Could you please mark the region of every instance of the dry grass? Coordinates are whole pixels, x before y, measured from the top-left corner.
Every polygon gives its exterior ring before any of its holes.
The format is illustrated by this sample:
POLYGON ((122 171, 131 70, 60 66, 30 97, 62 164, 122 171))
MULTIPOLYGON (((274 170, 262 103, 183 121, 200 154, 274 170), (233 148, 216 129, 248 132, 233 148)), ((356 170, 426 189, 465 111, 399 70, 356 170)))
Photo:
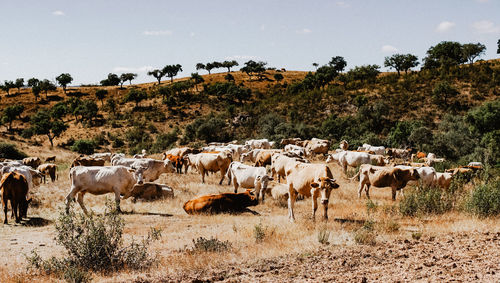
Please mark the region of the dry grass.
MULTIPOLYGON (((479 220, 456 212, 422 218, 402 218, 395 205, 390 199, 390 188, 372 189, 372 199, 376 205, 368 214, 366 198, 359 200, 357 196, 357 184, 344 178, 339 167, 332 164, 334 176, 340 182, 340 189, 332 193, 329 210, 330 219, 327 223, 310 221, 310 198, 296 203, 296 223, 289 223, 286 208, 280 207, 271 199, 253 209, 261 214, 257 216, 247 213, 239 215, 192 216, 185 213, 182 208, 184 202, 198 195, 232 191, 226 180, 222 186, 217 185, 219 175, 212 175, 207 178, 206 184, 201 184, 199 175, 191 172, 186 175, 164 174, 158 181, 174 188, 175 198, 148 202, 135 202, 128 200, 122 201, 122 210, 133 213, 123 215, 126 223, 124 233, 126 241, 145 237, 151 226, 162 229, 162 239, 152 244, 152 249, 160 255, 160 265, 146 273, 152 276, 178 276, 194 270, 204 270, 222 265, 249 262, 289 254, 301 254, 323 246, 318 240, 318 233, 323 230, 332 231, 329 240, 330 246, 349 246, 356 245, 354 239, 355 233, 361 226, 363 222, 369 219, 375 221, 374 231, 378 243, 400 238, 411 239, 411 234, 417 231, 425 235, 444 234, 454 232, 483 231, 500 231, 500 224, 494 219, 479 220), (188 254, 184 249, 192 247, 192 240, 200 237, 209 238, 213 237, 223 241, 230 241, 233 247, 229 252, 219 253, 204 253, 188 254), (266 237, 260 242, 256 242, 254 232, 255 226, 260 224, 265 227, 266 237)), ((0 260, 0 281, 4 282, 24 280, 25 268, 24 255, 36 248, 43 257, 60 255, 62 249, 55 244, 53 223, 39 227, 28 227, 11 224, 0 226, 0 242, 7 244, 0 246, 0 251, 3 256, 0 260)), ((54 221, 64 204, 64 199, 69 189, 68 168, 59 173, 59 181, 39 186, 31 193, 39 205, 29 210, 29 216, 54 221)), ((106 196, 86 195, 85 202, 87 207, 98 213, 104 211, 106 196)), ((97 280, 126 281, 136 277, 140 272, 125 272, 120 274, 115 274, 112 279, 99 274, 93 274, 97 280)), ((62 166, 70 162, 71 153, 57 151, 58 156, 68 156, 60 160, 62 166)), ((43 150, 27 151, 31 154, 49 154, 43 150)), ((36 276, 36 280, 51 281, 52 278, 36 276)), ((80 210, 79 206, 75 204, 71 209, 80 210)))

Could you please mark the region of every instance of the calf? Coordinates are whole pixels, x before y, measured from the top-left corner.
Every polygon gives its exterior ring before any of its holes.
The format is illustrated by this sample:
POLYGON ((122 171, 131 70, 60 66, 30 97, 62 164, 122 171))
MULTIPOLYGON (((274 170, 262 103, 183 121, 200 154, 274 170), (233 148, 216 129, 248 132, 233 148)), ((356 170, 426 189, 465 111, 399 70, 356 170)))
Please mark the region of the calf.
POLYGON ((55 162, 56 158, 56 156, 49 156, 51 157, 47 157, 45 161, 46 162, 55 162))
POLYGON ((27 208, 32 199, 26 200, 26 196, 28 192, 28 182, 24 176, 16 172, 10 172, 3 176, 0 182, 0 192, 4 209, 4 224, 8 224, 7 215, 7 207, 8 201, 10 201, 12 210, 15 217, 16 223, 19 223, 21 219, 27 215, 27 208))
POLYGON ((57 166, 54 164, 47 163, 39 166, 38 166, 37 170, 42 174, 43 182, 46 183, 46 176, 49 175, 53 183, 54 181, 55 183, 56 177, 57 166))
POLYGON ((249 206, 254 206, 258 204, 257 198, 251 194, 250 189, 242 193, 226 193, 209 195, 201 196, 186 202, 183 207, 187 214, 207 214, 230 213, 240 213, 248 211, 253 212, 248 209, 249 206))

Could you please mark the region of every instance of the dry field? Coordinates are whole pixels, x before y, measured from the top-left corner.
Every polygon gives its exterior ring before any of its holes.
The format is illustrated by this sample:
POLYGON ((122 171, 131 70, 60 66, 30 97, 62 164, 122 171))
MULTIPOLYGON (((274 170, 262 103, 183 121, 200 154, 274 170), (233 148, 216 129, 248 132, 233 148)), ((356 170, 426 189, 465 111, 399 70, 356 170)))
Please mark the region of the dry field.
MULTIPOLYGON (((397 210, 397 204, 390 201, 390 188, 372 189, 372 200, 379 205, 373 213, 367 214, 366 198, 358 199, 356 183, 342 177, 339 166, 332 165, 333 172, 342 187, 331 194, 328 223, 318 221, 314 223, 310 221, 310 198, 296 203, 296 223, 290 223, 287 219, 287 210, 269 197, 264 204, 252 208, 261 215, 246 213, 239 215, 195 216, 188 215, 181 209, 184 202, 197 195, 232 191, 232 186, 218 185, 218 175, 210 175, 203 186, 200 176, 193 172, 186 174, 165 174, 157 181, 174 187, 175 198, 148 202, 122 201, 122 209, 130 213, 123 215, 126 224, 124 232, 126 241, 144 238, 151 227, 162 228, 162 238, 152 244, 152 251, 159 254, 159 265, 147 271, 127 271, 117 274, 92 274, 96 282, 208 282, 215 281, 238 282, 295 282, 348 281, 446 281, 450 280, 469 281, 500 281, 500 224, 497 218, 481 220, 464 214, 452 213, 436 216, 409 218, 402 217, 397 210), (231 251, 220 253, 202 253, 188 254, 185 250, 192 247, 192 240, 199 237, 214 238, 232 243, 231 251), (365 220, 374 220, 375 243, 371 245, 362 245, 355 242, 354 236, 365 220), (257 242, 254 233, 256 225, 261 225, 266 233, 263 241, 257 242), (318 241, 319 231, 326 231, 330 233, 327 246, 318 241)), ((63 251, 54 241, 55 232, 53 223, 64 205, 64 200, 69 188, 67 165, 73 154, 60 152, 57 156, 64 156, 58 162, 63 170, 59 172, 59 180, 36 188, 32 194, 38 204, 27 212, 34 226, 10 224, 0 226, 0 282, 54 281, 54 278, 26 273, 26 261, 24 255, 36 248, 43 257, 60 256, 63 251)), ((86 206, 99 214, 104 210, 106 197, 87 194, 85 200, 86 206)), ((38 150, 31 155, 49 155, 50 151, 38 150)), ((81 211, 76 202, 72 209, 81 211)))

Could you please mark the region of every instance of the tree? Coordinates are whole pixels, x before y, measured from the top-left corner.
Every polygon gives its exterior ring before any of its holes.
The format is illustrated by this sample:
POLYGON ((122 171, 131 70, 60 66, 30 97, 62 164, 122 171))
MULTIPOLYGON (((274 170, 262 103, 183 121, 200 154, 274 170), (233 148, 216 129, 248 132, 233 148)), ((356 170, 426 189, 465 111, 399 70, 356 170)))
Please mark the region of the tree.
POLYGON ((213 62, 212 63, 212 64, 214 67, 216 69, 224 67, 221 62, 215 61, 213 62))
POLYGON ((114 115, 116 116, 117 105, 116 101, 112 98, 108 99, 107 100, 106 105, 106 109, 114 115))
POLYGON ((103 80, 99 83, 103 86, 115 86, 119 85, 121 81, 120 77, 116 74, 112 73, 109 73, 107 77, 108 78, 103 80))
POLYGON ((3 85, 0 85, 0 88, 7 93, 7 96, 10 95, 10 89, 15 88, 15 83, 13 81, 9 81, 5 80, 3 85))
POLYGON ((333 68, 333 69, 337 74, 342 72, 345 68, 347 66, 347 62, 345 60, 342 56, 335 56, 337 57, 332 57, 332 58, 328 64, 329 66, 333 68))
POLYGON ((40 82, 38 79, 34 78, 30 78, 27 82, 27 85, 32 88, 33 95, 35 96, 35 100, 37 100, 41 91, 40 82))
POLYGON ((500 38, 497 42, 497 54, 500 54, 500 38))
POLYGON ((103 101, 104 99, 108 94, 108 90, 104 89, 98 89, 95 93, 96 98, 100 100, 101 101, 101 105, 103 105, 103 101))
POLYGON ((211 70, 215 68, 216 67, 212 64, 214 63, 208 63, 205 65, 205 69, 208 71, 209 75, 211 74, 211 70))
POLYGON ((480 43, 467 43, 469 44, 465 44, 462 46, 463 58, 464 56, 464 61, 468 61, 470 65, 472 65, 474 61, 475 58, 480 56, 485 53, 486 47, 486 46, 480 43))
POLYGON ((2 125, 3 124, 8 124, 7 130, 10 131, 12 130, 12 122, 20 118, 21 113, 24 111, 24 106, 20 104, 14 104, 16 105, 11 105, 6 107, 3 111, 1 118, 2 125))
POLYGON ((197 63, 196 66, 196 70, 198 70, 205 69, 206 65, 202 63, 197 63))
POLYGON ((230 61, 225 61, 221 63, 222 67, 224 67, 228 69, 228 73, 232 72, 231 71, 230 69, 233 67, 239 66, 238 62, 234 60, 230 61))
POLYGON ((233 75, 229 73, 227 73, 224 77, 225 80, 229 82, 233 81, 234 82, 235 80, 233 75))
POLYGON ((50 112, 46 109, 41 109, 36 114, 31 117, 31 121, 33 133, 40 135, 46 135, 50 142, 52 148, 53 146, 53 140, 61 135, 68 127, 64 122, 58 119, 51 118, 50 112))
POLYGON ((40 87, 40 91, 41 91, 45 92, 46 96, 46 100, 49 91, 53 91, 57 90, 57 89, 56 85, 47 79, 45 79, 41 81, 39 85, 40 87))
POLYGON ((445 81, 438 83, 434 88, 432 94, 435 101, 439 103, 443 106, 447 106, 448 102, 448 99, 455 96, 459 94, 458 90, 457 90, 447 82, 445 81))
POLYGON ((133 101, 135 102, 136 107, 138 107, 138 104, 143 100, 147 98, 147 93, 143 90, 131 89, 126 95, 124 98, 124 102, 128 102, 133 101))
POLYGON ((66 89, 67 85, 71 83, 73 80, 72 76, 68 73, 63 73, 56 77, 56 80, 63 89, 63 90, 66 95, 66 89))
POLYGON ((172 83, 173 81, 173 77, 175 77, 178 73, 179 71, 183 71, 182 66, 179 64, 175 64, 177 65, 167 65, 161 70, 167 75, 165 76, 170 77, 171 81, 172 83))
POLYGON ((284 79, 284 76, 280 73, 275 73, 274 75, 274 79, 278 82, 279 82, 284 79))
POLYGON ((124 73, 123 75, 122 73, 120 77, 121 81, 120 87, 122 87, 123 83, 123 82, 128 81, 129 81, 130 86, 131 85, 131 81, 135 79, 137 76, 137 74, 133 73, 124 73))
POLYGON ((202 76, 197 73, 191 73, 191 81, 192 79, 194 86, 195 84, 196 91, 198 91, 197 86, 199 84, 204 82, 204 80, 202 76))
POLYGON ((94 101, 90 100, 82 100, 74 110, 73 113, 75 117, 77 117, 77 122, 78 120, 82 122, 89 121, 91 124, 93 119, 97 116, 99 110, 97 105, 94 101), (79 120, 78 118, 79 116, 80 118, 79 120))
POLYGON ((465 62, 463 54, 463 48, 461 44, 457 42, 447 41, 442 41, 436 45, 429 48, 427 52, 427 57, 424 58, 424 68, 428 69, 439 68, 447 68, 461 64, 465 62))
POLYGON ((373 65, 369 65, 357 66, 353 69, 348 72, 348 75, 350 79, 355 80, 359 80, 362 82, 368 81, 373 83, 380 72, 379 69, 381 67, 375 64, 373 65))
POLYGON ((147 75, 152 76, 156 78, 158 82, 158 85, 162 84, 161 83, 161 78, 165 76, 165 72, 164 74, 163 70, 155 69, 156 70, 148 71, 147 75))
POLYGON ((18 93, 17 91, 18 95, 20 92, 20 88, 24 87, 24 78, 19 78, 15 80, 14 86, 18 89, 18 93))
POLYGON ((252 60, 248 60, 250 61, 245 62, 245 66, 240 69, 240 70, 244 72, 251 78, 253 73, 256 73, 260 81, 261 78, 262 79, 263 74, 265 71, 265 65, 267 65, 267 63, 262 61, 257 62, 252 60))
POLYGON ((389 57, 385 57, 384 66, 387 67, 395 68, 399 76, 401 71, 405 71, 406 74, 410 68, 416 67, 419 64, 417 56, 410 54, 395 54, 389 57))
POLYGON ((312 63, 312 66, 315 67, 316 71, 319 65, 318 63, 312 63))

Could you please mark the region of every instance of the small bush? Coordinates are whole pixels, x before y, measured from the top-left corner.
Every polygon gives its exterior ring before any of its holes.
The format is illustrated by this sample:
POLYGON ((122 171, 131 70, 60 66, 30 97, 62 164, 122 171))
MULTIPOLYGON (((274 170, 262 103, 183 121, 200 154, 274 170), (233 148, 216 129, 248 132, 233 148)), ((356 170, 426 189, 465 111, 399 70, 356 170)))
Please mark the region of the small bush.
POLYGON ((330 231, 326 230, 326 228, 322 228, 318 233, 318 242, 323 245, 329 245, 330 243, 329 244, 330 231))
POLYGON ((27 154, 17 149, 17 147, 13 144, 6 143, 2 142, 0 142, 0 158, 13 159, 22 159, 28 156, 27 155, 27 154))
POLYGON ((399 231, 400 225, 399 223, 392 219, 389 220, 383 223, 383 228, 386 232, 393 233, 399 231))
POLYGON ((454 199, 454 195, 444 192, 439 188, 431 187, 430 187, 412 191, 403 198, 400 203, 400 211, 403 215, 408 216, 414 216, 418 214, 441 214, 450 210, 453 208, 455 197, 454 199))
POLYGON ((413 239, 418 240, 422 237, 422 232, 420 231, 414 231, 416 232, 412 232, 412 234, 411 234, 413 239))
POLYGON ((481 217, 495 216, 500 214, 500 180, 488 184, 484 184, 476 187, 471 193, 466 203, 466 207, 468 211, 481 217))
POLYGON ((228 251, 232 248, 232 244, 228 241, 221 241, 216 238, 213 238, 207 239, 203 237, 200 237, 195 240, 194 239, 192 240, 193 244, 193 248, 189 251, 192 252, 223 252, 228 251))
POLYGON ((92 140, 87 140, 81 139, 83 140, 76 140, 72 146, 70 148, 72 151, 77 152, 81 154, 84 154, 89 155, 94 153, 96 146, 95 142, 92 140))
POLYGON ((266 228, 261 224, 263 223, 259 223, 254 226, 254 235, 256 242, 261 242, 265 239, 266 235, 266 228))
POLYGON ((360 244, 369 245, 375 245, 376 243, 376 236, 374 232, 374 222, 370 220, 366 221, 365 221, 364 225, 359 229, 355 231, 354 235, 354 239, 356 243, 360 244))

